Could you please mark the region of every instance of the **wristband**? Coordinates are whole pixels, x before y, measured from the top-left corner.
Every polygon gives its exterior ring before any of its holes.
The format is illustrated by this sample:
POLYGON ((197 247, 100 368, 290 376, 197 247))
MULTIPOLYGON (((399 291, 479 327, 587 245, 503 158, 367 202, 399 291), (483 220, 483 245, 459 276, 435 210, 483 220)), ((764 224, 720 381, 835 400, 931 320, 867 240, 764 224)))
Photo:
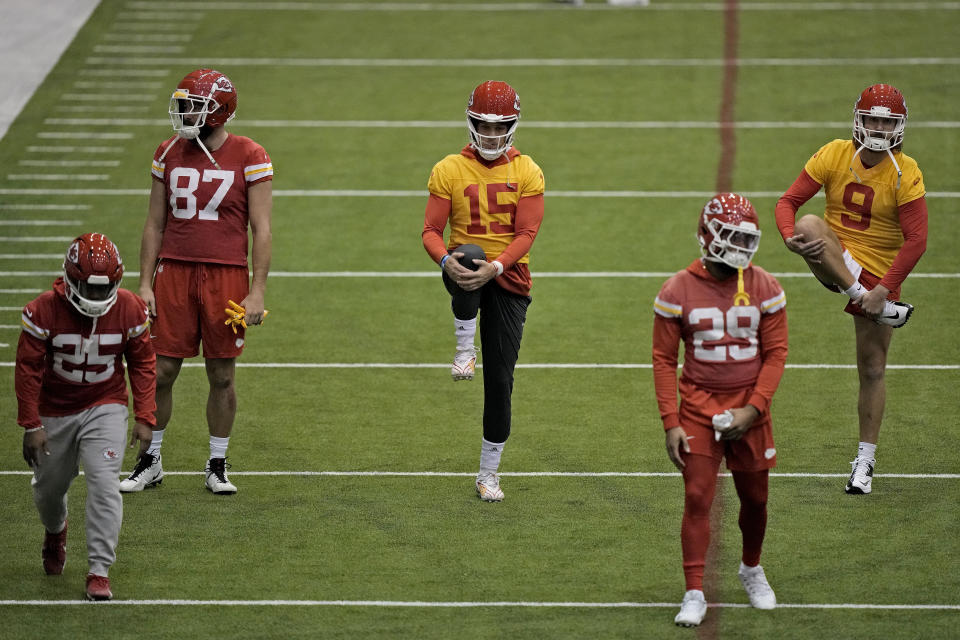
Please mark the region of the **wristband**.
POLYGON ((504 267, 502 263, 497 260, 495 260, 490 263, 491 264, 496 268, 497 272, 497 276, 498 276, 502 275, 504 271, 504 267))
POLYGON ((39 431, 44 429, 45 428, 41 425, 42 426, 31 428, 25 429, 24 432, 25 434, 34 432, 39 431))
POLYGON ((450 257, 449 253, 448 255, 444 256, 439 263, 441 269, 443 269, 446 262, 450 257))

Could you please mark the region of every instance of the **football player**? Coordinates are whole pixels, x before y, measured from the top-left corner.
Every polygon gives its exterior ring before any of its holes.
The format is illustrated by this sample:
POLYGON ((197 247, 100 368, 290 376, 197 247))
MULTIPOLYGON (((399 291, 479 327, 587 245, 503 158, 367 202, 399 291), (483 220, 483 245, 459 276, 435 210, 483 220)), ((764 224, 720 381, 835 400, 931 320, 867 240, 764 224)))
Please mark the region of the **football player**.
POLYGON ((22 331, 17 348, 15 378, 19 424, 24 427, 23 457, 34 472, 32 484, 35 503, 46 531, 42 549, 42 564, 47 575, 62 575, 66 557, 68 490, 82 463, 87 487, 86 512, 86 535, 89 569, 86 579, 86 597, 92 600, 109 600, 112 596, 108 572, 113 563, 122 519, 122 499, 117 485, 124 451, 128 414, 124 359, 128 369, 136 419, 130 445, 140 439, 143 447, 150 441, 155 411, 155 356, 148 335, 149 319, 145 303, 133 293, 119 288, 124 268, 117 247, 103 234, 89 232, 73 240, 66 253, 62 276, 44 293, 23 307, 22 331))
POLYGON ((890 85, 878 84, 866 88, 855 102, 852 139, 836 139, 824 145, 811 157, 792 186, 778 201, 775 213, 778 227, 788 249, 802 256, 810 270, 827 288, 849 298, 845 311, 853 316, 859 381, 859 446, 845 490, 849 494, 871 493, 876 449, 885 403, 885 368, 893 328, 904 326, 914 307, 899 300, 901 285, 926 250, 927 216, 923 178, 915 160, 901 152, 908 110, 902 93, 890 85), (823 187, 827 196, 824 217, 808 214, 795 221, 797 210, 823 187))
POLYGON ((697 231, 702 257, 667 280, 654 301, 653 365, 656 394, 670 460, 682 472, 685 494, 681 541, 686 590, 675 624, 682 626, 698 626, 708 610, 702 584, 710 533, 710 508, 713 501, 721 458, 725 456, 740 500, 739 526, 742 532, 742 554, 738 575, 754 608, 774 609, 777 600, 759 563, 767 520, 768 473, 777 464, 769 406, 785 367, 788 342, 784 290, 773 276, 751 262, 760 238, 757 213, 746 197, 724 192, 714 197, 701 209, 697 231), (678 384, 677 374, 679 344, 684 343, 684 363, 678 384))
POLYGON ((224 125, 235 117, 238 91, 222 72, 200 68, 182 79, 171 97, 169 113, 176 135, 160 144, 155 153, 151 171, 153 179, 148 214, 142 237, 140 263, 140 292, 154 318, 151 336, 157 355, 157 425, 149 448, 140 457, 131 475, 121 483, 121 491, 134 492, 158 484, 162 478, 161 443, 172 413, 172 391, 184 358, 196 357, 201 342, 209 388, 206 412, 210 440, 205 485, 214 494, 236 494, 237 488, 227 477, 226 452, 236 412, 235 360, 243 352, 246 325, 259 324, 263 318, 265 289, 271 255, 272 163, 264 148, 249 138, 228 133, 224 125), (244 326, 224 325, 224 311, 230 301, 242 301, 244 326), (248 225, 252 233, 252 283, 248 266, 248 225))
POLYGON ((503 448, 511 430, 511 398, 514 376, 531 289, 529 253, 543 218, 544 176, 535 162, 512 146, 520 115, 520 100, 515 90, 506 82, 490 81, 478 85, 471 94, 465 111, 470 142, 458 153, 447 156, 433 167, 428 183, 429 194, 422 237, 425 250, 441 268, 443 283, 451 296, 456 340, 456 352, 451 372, 454 380, 472 380, 477 355, 474 344, 478 315, 483 360, 484 404, 480 467, 475 486, 480 499, 500 502, 504 497, 497 474, 503 448), (486 258, 468 258, 458 247, 469 244, 479 246, 486 258), (450 226, 449 243, 443 241, 444 228, 450 226))

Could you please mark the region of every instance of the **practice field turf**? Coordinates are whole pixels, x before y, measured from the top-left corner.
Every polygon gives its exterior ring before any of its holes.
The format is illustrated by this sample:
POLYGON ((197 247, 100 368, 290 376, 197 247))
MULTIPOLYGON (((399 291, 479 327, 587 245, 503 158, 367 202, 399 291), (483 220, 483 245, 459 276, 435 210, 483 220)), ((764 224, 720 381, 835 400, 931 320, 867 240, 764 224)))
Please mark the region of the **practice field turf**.
MULTIPOLYGON (((960 132, 956 2, 665 2, 622 10, 605 4, 421 2, 154 2, 119 0, 101 4, 0 143, 0 469, 0 616, 3 638, 189 638, 209 635, 230 638, 956 638, 960 603, 960 460, 960 350, 956 318, 960 132), (175 389, 175 414, 163 443, 163 487, 127 497, 110 604, 83 604, 85 483, 79 478, 70 494, 71 525, 65 574, 44 577, 38 556, 42 535, 21 453, 12 378, 21 307, 56 277, 68 240, 85 231, 102 231, 116 241, 129 269, 123 285, 134 290, 152 152, 171 132, 165 106, 178 79, 201 65, 229 74, 241 96, 232 131, 263 143, 274 163, 273 256, 265 325, 251 330, 237 376, 240 407, 229 452, 238 495, 222 499, 204 490, 206 380, 199 359, 187 364, 175 389), (773 406, 779 465, 773 474, 763 564, 781 605, 774 611, 753 611, 735 576, 740 550, 736 495, 729 477, 722 480, 706 591, 711 608, 700 630, 680 630, 671 623, 684 592, 679 540, 683 484, 665 455, 650 371, 652 301, 664 279, 698 256, 694 233, 698 209, 721 185, 746 194, 760 211, 763 237, 756 262, 778 275, 787 293, 791 357, 773 406), (840 298, 825 291, 781 243, 772 208, 811 154, 830 139, 849 136, 854 97, 875 81, 899 86, 910 108, 904 148, 924 170, 930 228, 927 252, 902 290, 917 312, 892 340, 886 412, 873 494, 856 498, 842 493, 857 440, 853 327, 840 298), (547 212, 531 256, 534 286, 514 392, 514 428, 502 461, 504 503, 483 504, 474 496, 483 384, 449 381, 453 344, 448 297, 420 241, 427 178, 434 163, 467 142, 463 110, 471 88, 488 78, 508 81, 519 91, 524 109, 515 144, 544 168, 547 212), (721 113, 734 120, 723 141, 721 113)), ((822 196, 802 210, 821 213, 822 196)))

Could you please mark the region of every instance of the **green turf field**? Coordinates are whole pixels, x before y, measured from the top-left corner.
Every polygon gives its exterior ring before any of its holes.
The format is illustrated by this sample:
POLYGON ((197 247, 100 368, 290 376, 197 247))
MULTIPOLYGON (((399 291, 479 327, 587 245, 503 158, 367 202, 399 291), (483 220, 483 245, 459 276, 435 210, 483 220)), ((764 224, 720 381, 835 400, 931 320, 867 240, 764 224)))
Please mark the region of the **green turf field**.
MULTIPOLYGON (((957 337, 960 172, 958 6, 947 2, 674 2, 655 0, 647 9, 615 9, 595 0, 580 8, 555 3, 373 2, 150 2, 104 0, 0 143, 0 504, 0 637, 189 638, 211 635, 229 638, 956 638, 960 607, 960 459, 960 341, 957 337), (21 455, 12 380, 20 307, 52 282, 70 238, 97 229, 116 241, 130 271, 136 270, 154 149, 172 134, 165 111, 171 89, 190 69, 210 65, 231 76, 241 96, 232 132, 252 137, 268 149, 275 167, 272 272, 267 291, 268 322, 250 331, 237 378, 240 406, 229 453, 239 494, 225 500, 204 490, 206 381, 198 360, 181 373, 163 452, 166 478, 161 489, 125 497, 124 525, 111 578, 116 599, 112 605, 80 604, 85 566, 82 479, 73 486, 67 568, 61 578, 44 577, 38 555, 42 537, 21 455), (721 161, 732 163, 732 186, 756 204, 765 233, 756 262, 780 276, 788 297, 791 357, 773 406, 779 465, 772 480, 763 564, 782 606, 771 612, 752 610, 735 576, 739 555, 736 493, 724 478, 707 599, 714 604, 701 630, 680 630, 671 623, 684 590, 679 541, 683 486, 665 455, 650 371, 652 301, 664 279, 696 257, 695 215, 716 188, 721 161), (828 294, 781 244, 772 207, 812 153, 830 139, 849 136, 853 102, 861 89, 877 81, 898 85, 911 107, 904 148, 923 169, 930 217, 928 250, 902 292, 918 311, 892 341, 886 413, 873 495, 855 498, 842 492, 857 441, 853 328, 840 297, 828 294), (488 78, 509 81, 524 104, 515 145, 544 168, 547 211, 532 254, 534 288, 515 385, 513 431, 502 462, 504 503, 481 504, 471 487, 479 450, 482 381, 452 384, 448 371, 453 345, 448 298, 420 241, 427 175, 435 162, 467 142, 463 111, 471 88, 488 78), (736 14, 735 156, 722 159, 718 123, 724 85, 725 18, 736 14)), ((820 213, 821 197, 802 211, 820 213)))

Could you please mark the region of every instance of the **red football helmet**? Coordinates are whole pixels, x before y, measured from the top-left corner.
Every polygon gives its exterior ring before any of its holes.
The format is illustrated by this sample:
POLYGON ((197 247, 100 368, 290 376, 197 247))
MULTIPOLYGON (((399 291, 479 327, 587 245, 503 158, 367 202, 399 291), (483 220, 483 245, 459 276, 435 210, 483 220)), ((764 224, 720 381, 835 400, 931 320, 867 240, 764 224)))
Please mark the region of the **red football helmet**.
POLYGON ((741 269, 747 267, 758 248, 760 239, 759 220, 755 209, 748 199, 740 195, 732 193, 716 194, 704 207, 699 220, 697 235, 704 259, 725 264, 733 268, 741 269))
POLYGON ((494 160, 507 151, 512 146, 514 134, 520 117, 520 101, 516 92, 508 83, 497 81, 487 81, 476 87, 469 98, 466 114, 471 147, 482 157, 487 160, 494 160), (478 128, 481 123, 503 123, 507 125, 506 133, 498 135, 486 135, 479 133, 478 128))
POLYGON ((171 98, 168 110, 175 130, 182 138, 195 139, 203 126, 216 127, 223 126, 234 117, 238 98, 237 92, 233 84, 223 73, 210 69, 200 69, 190 73, 181 80, 171 98))
POLYGON ((902 144, 907 114, 907 107, 903 95, 895 87, 885 84, 875 84, 865 89, 859 96, 854 108, 853 139, 862 148, 874 151, 884 151, 895 148, 902 144), (865 119, 868 118, 882 118, 880 129, 875 122, 868 127, 865 119))
POLYGON ((76 238, 67 249, 63 267, 68 299, 81 314, 91 317, 103 316, 110 310, 117 300, 117 294, 123 273, 123 263, 116 246, 105 235, 98 233, 87 233, 76 238))

